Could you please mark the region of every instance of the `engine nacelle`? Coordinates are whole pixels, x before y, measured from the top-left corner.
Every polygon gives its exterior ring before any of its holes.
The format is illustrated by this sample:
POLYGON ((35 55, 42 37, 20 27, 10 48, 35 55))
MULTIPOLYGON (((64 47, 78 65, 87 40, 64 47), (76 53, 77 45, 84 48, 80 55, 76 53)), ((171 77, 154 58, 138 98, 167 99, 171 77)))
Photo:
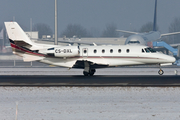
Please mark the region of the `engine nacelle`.
POLYGON ((70 57, 79 56, 79 50, 77 46, 65 46, 61 47, 58 47, 50 48, 43 52, 46 54, 50 56, 59 57, 70 57))

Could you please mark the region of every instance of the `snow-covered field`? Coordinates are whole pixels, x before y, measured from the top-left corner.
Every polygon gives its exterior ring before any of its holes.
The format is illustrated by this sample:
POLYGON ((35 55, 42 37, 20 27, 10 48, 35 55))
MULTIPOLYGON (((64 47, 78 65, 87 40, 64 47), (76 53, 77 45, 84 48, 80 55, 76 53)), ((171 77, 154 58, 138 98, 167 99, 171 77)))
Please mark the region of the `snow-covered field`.
POLYGON ((176 120, 180 119, 180 88, 176 87, 157 87, 154 88, 150 87, 0 87, 0 120, 11 120, 15 119, 16 106, 16 102, 18 102, 18 120, 176 120))

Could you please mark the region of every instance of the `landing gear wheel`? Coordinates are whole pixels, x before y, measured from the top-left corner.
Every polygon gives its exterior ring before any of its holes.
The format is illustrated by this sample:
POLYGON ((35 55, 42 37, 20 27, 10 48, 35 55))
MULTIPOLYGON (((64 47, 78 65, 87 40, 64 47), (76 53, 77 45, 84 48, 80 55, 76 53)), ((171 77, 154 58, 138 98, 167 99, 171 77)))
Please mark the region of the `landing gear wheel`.
POLYGON ((159 75, 163 75, 164 73, 164 71, 160 69, 159 72, 158 70, 159 75))
POLYGON ((95 69, 91 69, 89 73, 91 75, 89 76, 93 76, 96 71, 95 69))
POLYGON ((91 70, 88 71, 90 72, 84 71, 83 72, 84 76, 93 76, 96 71, 95 69, 91 69, 91 70))
POLYGON ((83 72, 84 76, 88 76, 90 74, 88 72, 84 71, 83 72))

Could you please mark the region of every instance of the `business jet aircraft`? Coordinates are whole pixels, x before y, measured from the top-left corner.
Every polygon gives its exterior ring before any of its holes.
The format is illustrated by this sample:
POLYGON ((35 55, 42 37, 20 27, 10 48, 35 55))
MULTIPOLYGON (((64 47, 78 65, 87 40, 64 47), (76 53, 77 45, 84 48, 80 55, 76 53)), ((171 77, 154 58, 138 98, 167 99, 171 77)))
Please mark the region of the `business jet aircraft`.
MULTIPOLYGON (((122 66, 142 65, 149 64, 160 64, 158 65, 164 64, 171 63, 175 62, 175 58, 155 51, 153 49, 146 46, 141 46, 119 45, 108 45, 96 46, 98 45, 92 46, 65 46, 55 45, 39 44, 35 43, 28 38, 28 37, 18 24, 17 22, 5 22, 5 26, 7 31, 11 46, 14 54, 18 55, 22 57, 24 61, 38 61, 40 62, 58 66, 61 66, 69 68, 79 68, 84 69, 83 74, 86 76, 91 76, 95 73, 97 68, 102 68, 122 66)), ((161 76, 164 72, 160 68, 159 73, 161 76)))
POLYGON ((156 15, 157 17, 157 0, 155 0, 154 18, 153 27, 153 31, 142 33, 135 32, 122 30, 117 30, 117 31, 126 33, 130 33, 134 35, 130 35, 127 39, 126 38, 125 45, 127 44, 131 44, 132 46, 132 44, 136 45, 138 44, 143 45, 147 45, 151 47, 152 47, 152 42, 155 41, 161 40, 161 37, 164 36, 172 35, 176 34, 180 34, 180 32, 176 32, 170 33, 162 34, 158 31, 157 31, 156 27, 157 29, 157 25, 156 23, 157 19, 156 15))

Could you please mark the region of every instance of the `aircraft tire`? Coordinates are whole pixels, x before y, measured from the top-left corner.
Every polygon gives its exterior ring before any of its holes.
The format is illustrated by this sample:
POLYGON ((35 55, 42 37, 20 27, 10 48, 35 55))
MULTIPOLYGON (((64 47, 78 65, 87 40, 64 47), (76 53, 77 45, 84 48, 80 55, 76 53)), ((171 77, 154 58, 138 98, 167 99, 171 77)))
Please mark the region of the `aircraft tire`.
POLYGON ((164 71, 160 69, 159 72, 158 70, 159 75, 163 75, 164 73, 164 71))
POLYGON ((84 76, 88 76, 90 74, 88 72, 84 71, 83 72, 84 76))
POLYGON ((91 69, 89 73, 91 75, 89 76, 93 76, 96 71, 95 69, 91 69))

